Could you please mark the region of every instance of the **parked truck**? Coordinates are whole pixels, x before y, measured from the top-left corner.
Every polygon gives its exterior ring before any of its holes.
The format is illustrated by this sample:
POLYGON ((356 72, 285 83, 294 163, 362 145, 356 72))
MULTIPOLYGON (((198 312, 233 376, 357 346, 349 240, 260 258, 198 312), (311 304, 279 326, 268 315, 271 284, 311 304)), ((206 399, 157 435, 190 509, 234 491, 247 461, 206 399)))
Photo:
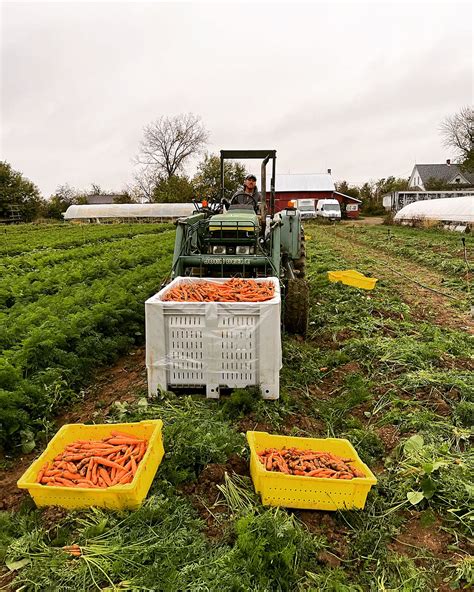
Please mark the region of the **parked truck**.
POLYGON ((300 212, 302 220, 307 219, 315 218, 316 216, 315 199, 298 199, 297 202, 297 207, 300 212))
POLYGON ((327 220, 334 221, 341 220, 341 210, 339 201, 335 199, 321 199, 317 201, 316 212, 316 216, 327 220))

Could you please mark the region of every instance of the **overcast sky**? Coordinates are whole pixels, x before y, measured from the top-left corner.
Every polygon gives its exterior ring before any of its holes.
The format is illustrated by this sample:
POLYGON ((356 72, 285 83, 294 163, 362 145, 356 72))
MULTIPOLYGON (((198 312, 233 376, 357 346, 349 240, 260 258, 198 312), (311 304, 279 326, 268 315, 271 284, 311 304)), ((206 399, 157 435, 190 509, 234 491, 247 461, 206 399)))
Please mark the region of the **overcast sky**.
POLYGON ((144 125, 162 115, 174 115, 184 112, 199 114, 210 133, 209 152, 225 149, 276 148, 278 173, 318 173, 332 167, 334 179, 357 183, 393 174, 408 177, 414 163, 444 162, 451 155, 442 145, 438 127, 444 117, 473 102, 472 3, 374 2, 341 3, 336 0, 326 3, 221 3, 1 2, 1 157, 37 184, 45 196, 51 194, 58 185, 66 183, 84 190, 94 181, 107 190, 118 191, 132 180, 133 163, 144 125))

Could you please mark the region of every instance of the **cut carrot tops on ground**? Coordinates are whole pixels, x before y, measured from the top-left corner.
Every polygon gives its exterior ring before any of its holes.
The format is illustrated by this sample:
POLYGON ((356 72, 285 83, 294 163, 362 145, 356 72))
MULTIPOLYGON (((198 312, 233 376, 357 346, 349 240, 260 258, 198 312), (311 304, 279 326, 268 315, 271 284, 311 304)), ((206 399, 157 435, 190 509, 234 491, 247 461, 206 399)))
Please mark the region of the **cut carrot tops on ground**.
POLYGON ((221 283, 206 281, 191 283, 183 283, 169 290, 163 297, 163 301, 194 302, 261 302, 269 300, 274 297, 274 286, 268 282, 259 282, 249 279, 234 278, 221 283))
POLYGON ((147 449, 147 441, 136 438, 130 435, 112 431, 110 436, 100 441, 89 441, 79 440, 67 445, 63 452, 56 456, 52 463, 45 463, 36 477, 36 482, 48 486, 61 486, 83 488, 105 488, 130 483, 134 477, 138 466, 147 449))
POLYGON ((273 471, 291 475, 325 478, 330 478, 347 480, 355 478, 362 478, 366 476, 359 471, 351 464, 356 461, 349 459, 344 459, 334 454, 327 452, 308 450, 303 450, 295 448, 282 449, 270 448, 257 453, 260 461, 268 471, 273 471))

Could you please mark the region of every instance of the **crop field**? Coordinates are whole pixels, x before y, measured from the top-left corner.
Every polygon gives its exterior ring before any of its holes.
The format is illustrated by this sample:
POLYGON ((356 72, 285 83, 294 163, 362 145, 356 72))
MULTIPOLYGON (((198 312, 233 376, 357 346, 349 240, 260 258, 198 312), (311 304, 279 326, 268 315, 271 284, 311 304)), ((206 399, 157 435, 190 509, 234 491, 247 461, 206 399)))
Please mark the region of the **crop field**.
POLYGON ((32 450, 38 435, 50 436, 50 419, 61 406, 71 400, 97 366, 109 363, 135 343, 143 339, 144 300, 157 290, 169 271, 169 259, 173 248, 174 234, 169 225, 94 226, 9 227, 0 236, 1 274, 0 299, 0 444, 8 450, 21 445, 23 453, 32 450))
POLYGON ((153 400, 147 399, 144 347, 144 300, 157 291, 169 272, 174 241, 174 227, 165 225, 11 227, 0 233, 1 272, 0 297, 0 378, 1 498, 0 525, 1 589, 32 591, 56 590, 316 592, 421 592, 471 589, 474 585, 474 455, 471 444, 474 417, 474 325, 471 309, 473 239, 467 234, 465 251, 460 236, 439 231, 380 226, 306 224, 307 276, 310 286, 310 324, 306 339, 284 335, 280 400, 263 402, 252 389, 239 389, 215 402, 198 395, 165 393, 153 400), (136 421, 149 418, 163 419, 165 455, 144 505, 137 511, 37 509, 27 494, 16 489, 17 480, 61 424, 136 421), (364 510, 330 512, 263 507, 255 494, 249 474, 246 430, 313 437, 342 437, 350 440, 377 477, 364 510), (327 270, 356 269, 379 279, 373 292, 328 282, 327 270), (81 552, 73 556, 62 548, 77 543, 81 552))

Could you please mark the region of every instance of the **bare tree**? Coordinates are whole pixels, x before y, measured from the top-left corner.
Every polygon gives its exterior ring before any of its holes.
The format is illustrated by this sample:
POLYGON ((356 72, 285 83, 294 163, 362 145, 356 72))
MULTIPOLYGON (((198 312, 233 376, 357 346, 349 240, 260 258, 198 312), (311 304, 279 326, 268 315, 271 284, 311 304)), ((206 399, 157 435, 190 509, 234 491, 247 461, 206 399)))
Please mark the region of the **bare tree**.
POLYGON ((456 151, 456 156, 462 161, 468 159, 474 149, 474 107, 466 106, 461 108, 459 112, 451 116, 446 117, 440 127, 441 134, 443 138, 443 143, 445 147, 451 148, 456 151))
POLYGON ((73 204, 76 196, 78 192, 67 183, 64 184, 58 186, 55 191, 52 197, 55 196, 61 201, 69 205, 73 204))
POLYGON ((137 163, 143 165, 148 173, 168 179, 183 169, 184 164, 189 157, 202 152, 208 140, 209 134, 203 125, 199 116, 189 113, 170 117, 161 117, 144 128, 144 137, 140 144, 140 151, 136 159, 137 163))
POLYGON ((129 189, 132 195, 142 203, 145 202, 151 202, 153 197, 154 190, 162 179, 162 176, 157 173, 152 167, 147 167, 143 166, 135 170, 134 177, 134 184, 129 189))

